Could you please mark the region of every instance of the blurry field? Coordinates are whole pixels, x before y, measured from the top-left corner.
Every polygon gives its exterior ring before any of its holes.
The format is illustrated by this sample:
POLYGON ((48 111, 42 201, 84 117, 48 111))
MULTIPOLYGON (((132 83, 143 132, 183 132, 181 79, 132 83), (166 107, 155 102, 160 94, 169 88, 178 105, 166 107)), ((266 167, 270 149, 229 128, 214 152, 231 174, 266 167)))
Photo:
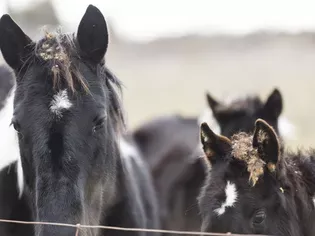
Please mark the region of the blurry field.
POLYGON ((112 70, 123 82, 124 102, 129 128, 134 128, 146 120, 161 115, 176 113, 198 116, 206 106, 205 97, 206 89, 219 99, 231 94, 259 93, 264 100, 276 85, 284 95, 284 113, 297 127, 297 135, 295 140, 291 140, 287 143, 292 146, 315 146, 315 109, 313 105, 315 101, 315 40, 312 34, 289 35, 256 33, 245 37, 237 37, 219 36, 213 37, 191 36, 180 38, 161 39, 150 43, 142 44, 125 41, 117 36, 112 32, 107 60, 107 64, 112 70))
POLYGON ((258 33, 244 37, 229 37, 219 36, 210 38, 195 36, 173 39, 163 39, 142 45, 129 42, 123 42, 114 37, 110 46, 107 62, 110 67, 124 83, 124 101, 129 127, 133 128, 142 122, 155 116, 177 112, 186 115, 197 115, 206 107, 205 96, 206 89, 220 99, 230 94, 259 93, 264 100, 276 85, 280 89, 284 97, 284 113, 296 126, 297 138, 288 142, 289 146, 315 146, 315 109, 313 105, 315 101, 315 41, 312 34, 291 35, 258 33))

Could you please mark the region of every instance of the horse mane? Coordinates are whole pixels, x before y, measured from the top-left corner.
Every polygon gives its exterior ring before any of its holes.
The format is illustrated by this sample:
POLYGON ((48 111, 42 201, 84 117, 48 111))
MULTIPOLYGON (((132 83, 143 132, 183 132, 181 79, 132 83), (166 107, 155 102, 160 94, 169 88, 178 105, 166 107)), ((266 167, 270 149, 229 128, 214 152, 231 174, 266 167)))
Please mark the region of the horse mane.
POLYGON ((305 235, 313 232, 313 228, 314 206, 315 203, 314 198, 315 183, 314 179, 315 159, 315 150, 310 149, 308 150, 299 150, 296 152, 287 151, 279 158, 278 165, 275 176, 277 183, 273 188, 278 195, 282 195, 289 196, 284 206, 289 215, 296 217, 300 224, 305 225, 304 231, 305 235))
POLYGON ((312 196, 315 190, 314 172, 315 166, 315 149, 309 148, 311 149, 305 150, 299 149, 297 152, 287 151, 280 157, 278 162, 277 178, 285 188, 286 186, 296 188, 294 189, 299 189, 298 187, 306 188, 307 193, 312 196))
POLYGON ((103 66, 101 69, 100 73, 103 73, 106 77, 107 78, 106 83, 109 90, 109 100, 110 98, 109 107, 109 112, 111 116, 114 120, 114 123, 117 124, 117 129, 120 130, 125 128, 126 127, 125 122, 125 118, 123 110, 122 102, 119 96, 119 94, 121 94, 122 89, 122 85, 120 81, 107 67, 103 66), (115 89, 115 86, 118 90, 118 93, 115 89))
MULTIPOLYGON (((68 87, 73 93, 77 92, 77 89, 83 89, 83 92, 90 94, 88 83, 80 71, 78 61, 83 58, 79 55, 80 50, 77 44, 76 38, 74 33, 70 34, 62 34, 59 29, 55 33, 45 32, 45 36, 43 38, 36 42, 32 51, 28 56, 25 62, 28 66, 38 60, 47 67, 52 75, 53 88, 64 86, 68 87)), ((109 101, 107 109, 117 128, 125 128, 125 121, 122 109, 122 103, 120 100, 120 96, 122 89, 122 84, 118 79, 105 65, 105 60, 103 59, 96 67, 86 63, 89 68, 95 72, 98 78, 104 81, 108 90, 108 94, 107 94, 109 101)))

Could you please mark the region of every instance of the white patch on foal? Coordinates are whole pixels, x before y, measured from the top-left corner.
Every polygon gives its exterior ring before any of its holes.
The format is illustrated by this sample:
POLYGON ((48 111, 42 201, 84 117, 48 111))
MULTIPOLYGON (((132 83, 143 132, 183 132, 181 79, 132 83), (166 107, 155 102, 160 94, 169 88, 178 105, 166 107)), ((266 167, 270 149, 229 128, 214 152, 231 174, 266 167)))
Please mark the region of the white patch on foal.
POLYGON ((68 97, 67 90, 65 90, 67 89, 59 91, 55 96, 54 94, 53 99, 50 105, 50 109, 52 113, 56 114, 59 119, 62 115, 62 110, 68 110, 72 105, 68 97))
POLYGON ((14 86, 7 96, 4 106, 0 112, 0 129, 2 134, 0 137, 0 148, 1 152, 0 161, 0 170, 4 169, 4 168, 15 161, 18 161, 17 166, 17 177, 18 181, 17 186, 19 193, 19 197, 21 197, 23 190, 23 172, 21 164, 17 135, 12 125, 10 126, 11 121, 13 116, 13 102, 15 91, 15 84, 14 86))
POLYGON ((217 134, 220 134, 221 132, 221 131, 220 127, 218 123, 213 115, 213 113, 211 109, 207 107, 204 111, 198 118, 198 125, 200 126, 202 122, 207 122, 207 123, 212 130, 217 134))
MULTIPOLYGON (((201 124, 201 123, 206 122, 213 131, 213 132, 217 134, 221 134, 221 129, 218 123, 213 115, 213 113, 211 109, 207 107, 202 114, 198 117, 197 121, 199 128, 201 124)), ((202 144, 200 138, 200 134, 199 136, 199 140, 196 151, 197 150, 203 150, 202 148, 202 144)))
POLYGON ((215 214, 216 212, 218 216, 219 216, 225 213, 226 207, 233 207, 237 200, 237 192, 235 184, 230 182, 231 181, 227 181, 227 183, 225 189, 226 198, 224 202, 222 203, 221 207, 214 210, 215 214))
POLYGON ((143 162, 141 158, 139 157, 141 156, 139 151, 138 151, 137 147, 131 144, 123 137, 119 137, 118 140, 119 147, 122 157, 123 158, 127 160, 127 162, 130 162, 131 159, 134 159, 138 164, 143 165, 143 162))

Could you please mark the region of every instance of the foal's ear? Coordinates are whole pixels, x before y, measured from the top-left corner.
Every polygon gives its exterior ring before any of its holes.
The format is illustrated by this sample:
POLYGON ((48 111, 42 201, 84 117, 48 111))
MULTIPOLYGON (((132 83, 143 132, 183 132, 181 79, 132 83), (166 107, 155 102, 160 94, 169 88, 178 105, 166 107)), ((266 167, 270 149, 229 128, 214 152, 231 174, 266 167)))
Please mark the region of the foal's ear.
POLYGON ((108 44, 108 31, 105 19, 103 15, 98 8, 90 4, 87 9, 79 25, 77 35, 77 39, 81 52, 82 57, 89 60, 94 63, 100 63, 104 57, 107 50, 108 44))
POLYGON ((212 111, 215 112, 216 106, 217 108, 220 104, 217 100, 212 97, 209 92, 206 92, 206 94, 207 102, 212 111))
POLYGON ((206 155, 207 159, 213 164, 218 160, 227 154, 231 151, 231 142, 227 137, 219 135, 216 135, 210 128, 206 122, 203 122, 200 127, 200 134, 201 142, 203 150, 206 155))
POLYGON ((0 47, 3 57, 6 62, 11 68, 15 70, 19 70, 22 66, 24 57, 28 55, 28 46, 31 45, 32 41, 22 30, 13 20, 8 14, 4 14, 0 20, 0 47))
POLYGON ((271 94, 269 96, 264 106, 264 110, 267 116, 273 119, 277 119, 280 115, 282 111, 283 107, 283 105, 282 96, 280 92, 276 87, 271 94))
POLYGON ((255 129, 253 137, 253 147, 258 149, 258 152, 261 159, 266 163, 268 167, 276 164, 280 155, 280 145, 279 140, 276 133, 272 127, 265 121, 261 119, 257 119, 255 123, 255 129))

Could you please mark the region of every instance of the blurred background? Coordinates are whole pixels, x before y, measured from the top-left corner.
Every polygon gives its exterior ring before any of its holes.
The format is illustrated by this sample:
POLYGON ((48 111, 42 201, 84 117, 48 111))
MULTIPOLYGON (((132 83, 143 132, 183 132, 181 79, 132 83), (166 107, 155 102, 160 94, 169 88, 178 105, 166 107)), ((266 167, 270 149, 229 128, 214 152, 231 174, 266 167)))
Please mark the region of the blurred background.
POLYGON ((146 120, 161 115, 176 113, 189 116, 196 116, 201 114, 206 106, 205 92, 209 91, 215 98, 222 99, 230 95, 243 95, 249 93, 258 93, 264 101, 276 86, 284 96, 284 115, 296 126, 295 137, 288 141, 289 146, 304 146, 315 145, 315 110, 314 106, 315 96, 315 0, 309 0, 140 0, 18 0, 0 0, 0 14, 9 13, 27 34, 36 38, 42 35, 41 26, 56 27, 61 25, 64 31, 76 31, 79 22, 89 4, 94 4, 102 11, 106 18, 110 29, 110 43, 107 58, 107 65, 122 81, 124 85, 123 98, 129 127, 134 128, 146 120))

